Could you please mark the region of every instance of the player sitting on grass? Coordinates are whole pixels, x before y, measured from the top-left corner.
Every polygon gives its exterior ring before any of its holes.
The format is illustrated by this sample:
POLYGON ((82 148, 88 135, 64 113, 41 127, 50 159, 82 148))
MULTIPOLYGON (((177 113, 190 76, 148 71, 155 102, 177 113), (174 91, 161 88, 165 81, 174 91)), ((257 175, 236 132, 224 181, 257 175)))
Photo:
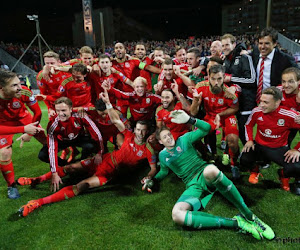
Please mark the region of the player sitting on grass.
POLYGON ((215 228, 238 228, 244 233, 250 233, 256 239, 261 240, 263 237, 270 240, 276 236, 273 231, 268 225, 263 222, 248 208, 236 187, 215 165, 209 164, 203 160, 194 148, 193 143, 207 135, 211 129, 211 125, 201 120, 191 117, 182 110, 171 112, 172 122, 180 124, 189 123, 196 126, 198 129, 183 135, 176 141, 167 127, 163 127, 157 130, 156 134, 158 141, 166 147, 159 154, 160 164, 161 168, 157 175, 151 180, 146 180, 143 189, 151 189, 154 183, 160 181, 167 176, 170 169, 187 184, 187 188, 178 200, 173 208, 172 215, 173 221, 181 225, 198 229, 215 228), (218 217, 198 210, 205 207, 215 191, 218 191, 234 205, 242 213, 232 218, 218 217))
MULTIPOLYGON (((113 108, 110 102, 107 93, 101 93, 102 98, 105 103, 111 120, 116 126, 120 132, 124 134, 124 141, 120 149, 104 155, 102 163, 95 166, 95 171, 93 176, 82 181, 75 185, 65 187, 59 191, 49 196, 35 200, 30 201, 19 209, 20 215, 24 217, 39 207, 43 205, 60 201, 71 198, 91 188, 99 187, 105 185, 108 181, 114 177, 117 172, 125 167, 133 168, 139 164, 143 160, 147 159, 151 168, 148 174, 142 181, 146 179, 151 179, 156 173, 156 158, 153 150, 149 143, 146 143, 147 128, 147 124, 142 121, 138 121, 136 125, 133 133, 126 129, 118 114, 113 108)), ((91 160, 91 168, 94 164, 91 160)))

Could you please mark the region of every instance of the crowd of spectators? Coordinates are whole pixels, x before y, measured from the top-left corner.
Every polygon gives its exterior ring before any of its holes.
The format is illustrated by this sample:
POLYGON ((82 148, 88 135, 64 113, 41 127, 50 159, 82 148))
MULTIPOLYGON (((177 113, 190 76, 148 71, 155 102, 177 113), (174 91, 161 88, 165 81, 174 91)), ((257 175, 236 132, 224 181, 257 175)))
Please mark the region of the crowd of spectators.
MULTIPOLYGON (((210 55, 210 48, 211 42, 215 40, 220 39, 220 36, 214 36, 198 37, 192 36, 185 39, 178 39, 174 38, 167 41, 144 41, 146 48, 148 53, 152 52, 156 47, 160 47, 164 48, 165 52, 171 56, 175 55, 175 50, 176 46, 180 46, 188 49, 192 47, 198 47, 201 51, 201 56, 206 56, 210 55)), ((37 72, 41 70, 41 64, 40 60, 39 49, 37 45, 32 45, 28 50, 20 61, 30 68, 37 72)), ((62 62, 75 58, 79 58, 79 51, 80 47, 66 46, 49 46, 53 51, 59 54, 62 62)), ((28 44, 22 43, 8 43, 0 42, 0 47, 6 51, 11 55, 17 59, 19 59, 22 55, 28 46, 28 44)), ((244 35, 242 36, 237 36, 238 42, 244 42, 250 51, 254 43, 256 37, 248 35, 244 35)), ((134 48, 137 41, 121 41, 126 47, 128 54, 133 55, 134 53, 134 48)), ((105 52, 111 55, 114 53, 114 43, 106 46, 105 52)), ((98 56, 103 53, 101 48, 97 47, 95 50, 95 56, 98 56)), ((42 53, 43 53, 49 50, 45 45, 42 49, 42 53)))

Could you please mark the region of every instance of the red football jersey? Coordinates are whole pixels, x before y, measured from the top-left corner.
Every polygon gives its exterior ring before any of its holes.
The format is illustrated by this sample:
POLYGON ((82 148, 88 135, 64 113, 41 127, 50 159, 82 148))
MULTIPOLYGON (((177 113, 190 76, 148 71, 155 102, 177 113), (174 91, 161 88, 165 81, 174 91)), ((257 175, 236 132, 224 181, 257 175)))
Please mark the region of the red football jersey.
MULTIPOLYGON (((166 109, 164 109, 162 105, 157 108, 156 119, 158 121, 160 121, 164 123, 164 125, 168 127, 173 136, 176 141, 178 137, 184 134, 189 131, 189 125, 187 124, 182 124, 172 123, 170 115, 171 111, 169 111, 166 109)), ((181 102, 177 102, 177 103, 172 111, 177 110, 181 110, 183 109, 182 104, 181 102)))
POLYGON ((112 152, 112 156, 114 165, 117 166, 123 164, 127 166, 134 166, 138 164, 141 160, 146 159, 148 160, 149 164, 155 164, 156 162, 156 156, 153 149, 149 143, 137 144, 134 139, 135 137, 134 133, 131 132, 127 130, 124 130, 123 135, 124 133, 124 141, 120 149, 112 152))
MULTIPOLYGON (((132 81, 138 76, 140 75, 136 73, 136 69, 139 72, 140 69, 144 69, 146 65, 144 62, 140 62, 140 60, 138 59, 131 59, 129 60, 122 61, 118 60, 113 60, 112 62, 112 66, 116 69, 122 73, 128 78, 132 81)), ((124 84, 126 85, 123 85, 121 90, 125 92, 129 92, 133 91, 133 88, 131 86, 124 84)))
MULTIPOLYGON (((106 81, 111 84, 111 88, 123 89, 123 83, 124 85, 128 78, 122 73, 120 72, 118 73, 113 73, 108 76, 103 75, 99 76, 95 74, 90 74, 88 75, 88 79, 87 81, 91 84, 92 90, 92 96, 93 104, 95 100, 99 98, 99 94, 103 92, 102 84, 105 80, 106 81)), ((116 99, 114 96, 110 96, 110 100, 111 104, 116 105, 116 99)))
POLYGON ((297 94, 286 94, 283 90, 281 85, 277 86, 277 88, 278 88, 282 91, 283 97, 280 105, 290 109, 292 109, 296 111, 300 111, 300 104, 296 102, 296 98, 297 94))
POLYGON ((171 80, 166 80, 163 76, 162 82, 163 80, 163 83, 162 90, 167 89, 171 89, 171 84, 175 82, 174 81, 175 79, 178 85, 178 89, 179 93, 184 94, 182 95, 186 96, 188 92, 188 88, 187 87, 183 82, 181 78, 177 77, 171 80))
POLYGON ((21 94, 22 92, 21 98, 17 98, 5 99, 0 98, 0 122, 3 126, 5 122, 9 122, 12 121, 12 122, 20 120, 30 114, 25 105, 26 104, 29 108, 29 109, 33 111, 34 118, 33 118, 32 122, 39 121, 40 121, 41 117, 42 114, 39 106, 38 103, 30 89, 24 86, 22 86, 21 94))
MULTIPOLYGON (((43 71, 40 71, 37 76, 36 78, 37 80, 37 84, 39 88, 41 94, 46 95, 56 95, 58 88, 63 81, 64 80, 69 77, 71 76, 71 74, 66 72, 63 72, 59 71, 54 74, 51 74, 49 80, 45 80, 43 77, 43 71)), ((49 101, 45 100, 45 104, 46 104, 48 108, 54 109, 54 103, 49 101)))
POLYGON ((65 122, 61 121, 58 116, 51 117, 47 127, 47 131, 48 133, 47 138, 51 172, 56 172, 56 168, 58 167, 57 159, 58 147, 58 140, 65 141, 70 141, 76 139, 78 136, 83 135, 88 131, 93 139, 99 143, 99 152, 103 153, 103 143, 102 136, 99 130, 95 124, 87 114, 81 119, 77 113, 73 113, 71 117, 65 122))
POLYGON ((85 81, 80 83, 77 83, 73 81, 73 77, 69 77, 62 82, 58 89, 58 92, 60 96, 65 96, 71 99, 73 103, 73 107, 86 107, 93 106, 91 103, 91 87, 89 83, 85 81))
MULTIPOLYGON (((119 131, 115 125, 111 122, 109 115, 106 115, 105 118, 104 118, 98 114, 96 110, 90 110, 89 109, 88 114, 94 122, 100 131, 102 135, 104 143, 106 143, 111 137, 116 136, 119 132, 119 131)), ((127 121, 122 115, 121 116, 120 114, 120 118, 125 125, 127 121)))
MULTIPOLYGON (((208 81, 202 81, 204 82, 198 84, 197 92, 199 93, 202 92, 202 102, 204 102, 204 107, 206 112, 206 116, 210 116, 213 120, 217 114, 224 111, 229 108, 234 106, 238 103, 238 99, 236 96, 232 99, 224 97, 225 94, 224 90, 220 92, 222 93, 217 94, 213 94, 210 90, 210 86, 208 81)), ((224 85, 224 89, 225 88, 228 86, 224 85)))
MULTIPOLYGON (((258 144, 272 148, 282 147, 288 144, 288 137, 291 128, 300 129, 300 125, 295 123, 294 119, 297 115, 297 112, 283 108, 284 107, 278 107, 275 111, 268 113, 263 113, 261 107, 255 107, 252 111, 245 126, 246 130, 246 140, 249 141, 249 140, 253 141, 253 129, 256 123, 257 125, 257 131, 256 135, 255 140, 258 144)), ((298 145, 296 147, 298 150, 298 145)))
POLYGON ((161 96, 150 93, 146 93, 142 96, 141 97, 137 95, 134 91, 132 92, 123 92, 117 89, 113 88, 109 92, 117 98, 117 99, 121 99, 128 100, 129 104, 130 112, 134 121, 143 120, 151 120, 155 111, 156 107, 161 104, 161 96))

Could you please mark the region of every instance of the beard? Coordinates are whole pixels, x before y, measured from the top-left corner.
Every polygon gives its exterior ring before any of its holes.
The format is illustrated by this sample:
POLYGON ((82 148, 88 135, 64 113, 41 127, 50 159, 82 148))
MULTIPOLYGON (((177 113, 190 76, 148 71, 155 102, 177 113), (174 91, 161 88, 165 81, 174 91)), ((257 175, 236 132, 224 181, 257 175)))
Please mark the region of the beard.
POLYGON ((223 84, 220 86, 217 85, 213 86, 210 84, 211 91, 213 94, 217 94, 221 93, 221 92, 223 88, 223 84))

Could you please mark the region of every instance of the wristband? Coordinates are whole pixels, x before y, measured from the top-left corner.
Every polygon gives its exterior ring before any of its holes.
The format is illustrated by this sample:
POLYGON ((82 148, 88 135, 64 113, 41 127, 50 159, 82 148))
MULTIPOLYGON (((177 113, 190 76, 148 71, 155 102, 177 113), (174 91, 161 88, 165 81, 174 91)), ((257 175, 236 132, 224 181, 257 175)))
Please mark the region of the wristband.
POLYGON ((187 123, 194 125, 196 123, 197 119, 191 116, 190 115, 189 121, 188 119, 187 123))
POLYGON ((113 107, 111 103, 107 103, 106 105, 106 109, 112 109, 113 107))

